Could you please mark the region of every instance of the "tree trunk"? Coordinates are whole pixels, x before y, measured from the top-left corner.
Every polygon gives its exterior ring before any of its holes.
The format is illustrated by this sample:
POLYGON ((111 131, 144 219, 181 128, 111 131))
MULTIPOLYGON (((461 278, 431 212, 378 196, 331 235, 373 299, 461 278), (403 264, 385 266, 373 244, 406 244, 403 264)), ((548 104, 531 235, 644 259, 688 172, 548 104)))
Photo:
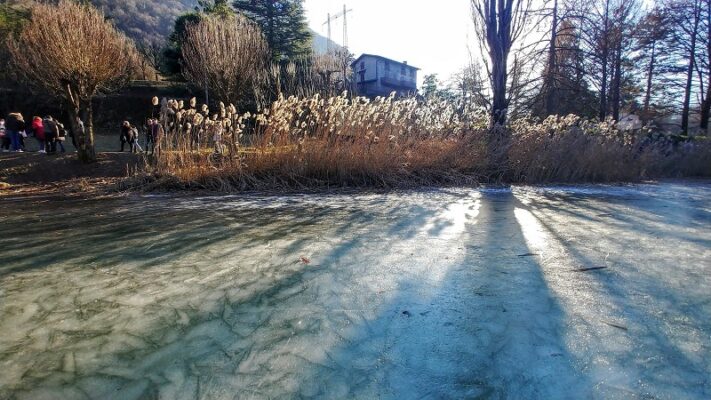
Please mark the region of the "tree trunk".
POLYGON ((681 128, 684 135, 688 134, 689 120, 691 95, 693 75, 695 62, 695 58, 696 44, 698 32, 698 28, 700 17, 699 13, 700 13, 698 4, 694 4, 694 23, 693 30, 691 33, 691 41, 687 71, 687 76, 685 88, 685 93, 682 111, 681 128))
POLYGON ((71 105, 69 108, 70 121, 70 125, 76 141, 78 158, 82 163, 92 163, 97 160, 94 141, 92 115, 92 111, 91 100, 89 102, 80 106, 71 105), (80 130, 76 121, 77 116, 84 122, 84 129, 80 130))
POLYGON ((490 175, 493 180, 498 181, 502 179, 508 170, 508 151, 510 143, 510 133, 505 125, 507 117, 508 105, 507 92, 507 54, 503 49, 494 47, 491 51, 492 67, 492 90, 493 94, 489 133, 488 138, 488 158, 490 175))
POLYGON ((546 89, 545 98, 545 111, 547 116, 559 113, 558 112, 557 101, 558 96, 557 95, 556 80, 558 75, 557 66, 557 45, 558 5, 558 1, 555 0, 553 6, 551 33, 549 48, 549 56, 547 69, 547 73, 545 78, 544 87, 546 89))
POLYGON ((603 71, 602 72, 602 79, 601 86, 599 94, 600 98, 599 99, 599 117, 600 121, 604 121, 607 115, 607 57, 605 54, 602 67, 603 71))
POLYGON ((709 83, 706 88, 706 92, 704 100, 701 105, 700 116, 700 127, 703 131, 708 132, 709 118, 711 114, 711 74, 708 74, 709 78, 709 83))
POLYGON ((654 70, 655 61, 656 41, 651 43, 652 45, 649 66, 648 66, 646 87, 643 110, 642 122, 646 125, 649 121, 650 114, 651 92, 653 80, 654 70))
MULTIPOLYGON (((275 32, 274 9, 274 5, 270 0, 267 4, 267 30, 266 34, 267 38, 267 42, 270 48, 275 53, 277 53, 276 48, 275 32)), ((281 57, 281 54, 273 54, 273 56, 277 56, 281 57)), ((278 58, 276 61, 280 61, 278 58)))
POLYGON ((607 88, 608 72, 609 50, 609 32, 608 28, 609 20, 609 0, 605 4, 605 9, 603 29, 603 39, 601 59, 602 78, 601 82, 599 104, 599 120, 604 121, 607 115, 607 88))
POLYGON ((695 59, 695 54, 694 56, 695 48, 696 36, 694 33, 692 36, 692 49, 689 55, 689 61, 687 71, 687 77, 684 94, 684 98, 682 110, 681 127, 683 134, 688 134, 690 107, 692 85, 693 75, 693 70, 695 59))
POLYGON ((507 80, 506 61, 505 57, 492 57, 492 89, 493 93, 492 112, 490 125, 493 127, 498 125, 502 126, 506 123, 508 105, 506 95, 506 84, 507 80))
POLYGON ((77 91, 72 89, 72 85, 68 83, 65 87, 64 95, 67 103, 67 108, 70 118, 70 125, 76 142, 78 159, 84 163, 91 163, 97 160, 96 156, 93 132, 92 109, 92 100, 82 100, 78 95, 77 91), (76 121, 78 116, 84 124, 84 129, 80 130, 76 121))
MULTIPOLYGON (((704 132, 708 133, 709 118, 711 115, 711 71, 707 71, 707 77, 708 81, 705 96, 701 105, 700 116, 700 127, 704 132)), ((711 66, 711 1, 706 0, 707 10, 707 29, 706 48, 709 65, 711 66)))
POLYGON ((617 43, 617 47, 615 53, 615 59, 613 69, 613 84, 611 88, 612 94, 612 116, 614 121, 619 121, 621 102, 621 38, 619 38, 619 42, 617 43))

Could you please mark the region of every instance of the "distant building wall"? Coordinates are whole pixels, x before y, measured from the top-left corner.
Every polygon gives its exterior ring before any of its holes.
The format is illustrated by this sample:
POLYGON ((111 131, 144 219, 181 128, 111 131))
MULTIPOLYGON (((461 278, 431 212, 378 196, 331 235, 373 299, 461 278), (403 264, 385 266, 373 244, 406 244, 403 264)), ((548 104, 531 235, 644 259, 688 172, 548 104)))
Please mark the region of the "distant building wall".
POLYGON ((365 54, 355 60, 352 66, 354 73, 357 94, 365 97, 387 96, 394 92, 399 96, 404 96, 415 95, 417 92, 417 68, 411 66, 406 63, 402 63, 379 56, 365 54))

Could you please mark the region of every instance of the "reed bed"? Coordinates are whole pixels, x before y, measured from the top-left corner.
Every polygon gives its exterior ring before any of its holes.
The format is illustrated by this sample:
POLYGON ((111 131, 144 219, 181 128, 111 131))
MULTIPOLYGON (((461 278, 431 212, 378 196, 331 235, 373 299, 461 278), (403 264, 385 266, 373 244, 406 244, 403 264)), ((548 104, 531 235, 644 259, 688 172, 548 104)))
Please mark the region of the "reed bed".
POLYGON ((150 161, 145 173, 138 179, 144 185, 162 188, 190 188, 229 191, 258 189, 285 190, 344 187, 382 187, 386 188, 502 182, 515 183, 632 181, 667 176, 711 176, 711 147, 707 141, 677 144, 661 139, 652 139, 646 131, 617 131, 611 123, 586 121, 575 116, 551 117, 543 121, 524 118, 514 121, 506 128, 488 130, 486 114, 482 111, 443 100, 420 101, 413 99, 378 98, 372 101, 364 98, 350 99, 344 95, 326 98, 315 95, 309 98, 281 97, 257 114, 238 113, 234 106, 221 104, 214 113, 205 106, 197 108, 194 99, 187 104, 174 100, 162 100, 160 122, 164 131, 159 154, 150 161))

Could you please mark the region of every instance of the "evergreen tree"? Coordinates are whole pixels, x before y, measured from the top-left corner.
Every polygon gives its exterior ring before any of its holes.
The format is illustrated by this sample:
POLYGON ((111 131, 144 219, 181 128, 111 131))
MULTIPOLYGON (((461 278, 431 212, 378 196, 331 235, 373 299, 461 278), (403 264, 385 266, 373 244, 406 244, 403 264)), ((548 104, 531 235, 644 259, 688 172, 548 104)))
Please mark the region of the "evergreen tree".
POLYGON ((423 83, 421 91, 422 96, 426 98, 430 98, 435 96, 439 89, 439 82, 437 74, 428 74, 430 75, 425 75, 423 79, 423 83))
POLYGON ((199 22, 201 18, 201 14, 197 12, 191 12, 182 15, 177 18, 174 24, 174 29, 170 36, 169 36, 167 44, 163 52, 163 63, 162 72, 165 74, 174 78, 179 77, 181 70, 181 56, 182 58, 181 42, 188 25, 199 22))
POLYGON ((198 0, 198 5, 195 10, 207 15, 216 15, 226 17, 234 15, 234 10, 230 6, 227 0, 198 0))
POLYGON ((311 35, 306 22, 302 0, 234 0, 233 7, 237 10, 256 22, 261 28, 270 47, 274 61, 292 60, 307 55, 311 52, 311 35))
POLYGON ((554 51, 542 73, 543 84, 539 93, 535 98, 531 110, 533 114, 544 118, 550 115, 563 115, 574 114, 590 118, 594 117, 596 113, 596 96, 589 87, 584 74, 584 58, 580 43, 580 37, 577 27, 567 19, 562 19, 557 25, 555 38, 552 47, 554 51))

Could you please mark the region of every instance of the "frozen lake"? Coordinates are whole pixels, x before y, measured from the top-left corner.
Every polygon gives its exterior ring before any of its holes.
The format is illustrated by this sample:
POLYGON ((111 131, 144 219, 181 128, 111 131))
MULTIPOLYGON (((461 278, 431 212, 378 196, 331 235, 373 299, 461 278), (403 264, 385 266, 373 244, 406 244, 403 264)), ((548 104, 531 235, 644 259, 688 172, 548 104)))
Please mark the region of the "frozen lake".
POLYGON ((450 189, 422 192, 330 196, 182 198, 154 196, 102 201, 22 202, 3 199, 0 208, 0 399, 191 399, 344 398, 711 399, 711 181, 620 186, 522 187, 494 190, 450 189))

